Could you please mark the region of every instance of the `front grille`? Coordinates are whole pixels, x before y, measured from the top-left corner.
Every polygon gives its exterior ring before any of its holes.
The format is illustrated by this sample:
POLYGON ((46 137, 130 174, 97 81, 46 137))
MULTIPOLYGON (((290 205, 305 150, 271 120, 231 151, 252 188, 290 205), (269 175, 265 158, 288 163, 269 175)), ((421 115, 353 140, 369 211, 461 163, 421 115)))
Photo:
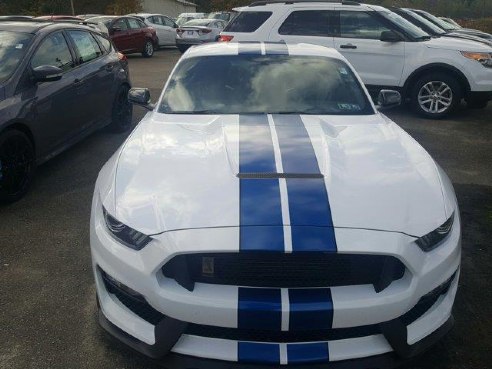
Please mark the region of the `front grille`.
POLYGON ((377 290, 382 290, 393 281, 402 278, 405 272, 405 268, 401 261, 391 256, 326 253, 265 253, 252 252, 246 253, 188 254, 176 256, 163 267, 163 273, 166 277, 174 279, 190 290, 196 281, 200 283, 254 287, 299 288, 304 287, 326 287, 373 284, 377 290))
POLYGON ((252 329, 226 328, 194 324, 189 324, 185 332, 187 334, 213 338, 241 341, 260 342, 283 342, 287 343, 294 342, 309 342, 339 340, 376 335, 382 333, 378 325, 372 325, 350 328, 330 329, 326 329, 303 331, 273 331, 252 329))

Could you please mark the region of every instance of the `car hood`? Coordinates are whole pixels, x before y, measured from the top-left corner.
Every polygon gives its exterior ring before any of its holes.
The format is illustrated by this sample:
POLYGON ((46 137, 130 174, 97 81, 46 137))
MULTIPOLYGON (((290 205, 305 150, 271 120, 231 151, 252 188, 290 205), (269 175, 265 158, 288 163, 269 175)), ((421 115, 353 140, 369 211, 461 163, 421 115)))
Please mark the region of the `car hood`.
POLYGON ((450 32, 442 36, 446 37, 450 37, 468 40, 478 42, 490 46, 488 47, 492 46, 492 40, 482 38, 477 36, 461 33, 450 32))
POLYGON ((429 40, 425 41, 426 46, 430 48, 452 50, 459 51, 482 52, 492 52, 492 48, 483 42, 463 38, 445 37, 441 37, 437 38, 433 38, 429 40))
MULTIPOLYGON (((168 231, 198 228, 239 227, 245 219, 240 219, 240 202, 246 201, 250 207, 268 207, 283 206, 287 208, 290 204, 272 205, 270 199, 245 193, 247 186, 242 187, 238 174, 248 170, 240 169, 242 156, 262 161, 265 146, 272 142, 270 137, 240 135, 241 118, 237 115, 217 116, 166 115, 151 112, 140 124, 124 145, 102 171, 98 183, 100 195, 105 208, 119 220, 138 231, 151 235, 168 231)), ((288 155, 299 153, 299 167, 312 165, 307 160, 300 162, 305 150, 313 150, 328 198, 333 227, 356 228, 399 232, 421 236, 440 226, 446 219, 445 203, 439 172, 435 163, 426 151, 403 130, 382 114, 366 116, 297 116, 309 133, 309 139, 299 140, 293 138, 288 141, 288 155)), ((296 190, 310 191, 309 180, 296 178, 296 190)), ((266 119, 264 115, 250 115, 248 121, 251 126, 257 118, 259 126, 266 119)), ((270 220, 252 218, 248 221, 255 226, 269 225, 270 220)), ((285 116, 270 116, 273 125, 280 124, 285 116)), ((317 225, 319 219, 305 219, 301 221, 304 225, 317 225)), ((292 217, 288 225, 296 226, 299 221, 292 217)), ((311 202, 297 206, 318 206, 311 202)), ((269 170, 258 171, 270 176, 269 170)))

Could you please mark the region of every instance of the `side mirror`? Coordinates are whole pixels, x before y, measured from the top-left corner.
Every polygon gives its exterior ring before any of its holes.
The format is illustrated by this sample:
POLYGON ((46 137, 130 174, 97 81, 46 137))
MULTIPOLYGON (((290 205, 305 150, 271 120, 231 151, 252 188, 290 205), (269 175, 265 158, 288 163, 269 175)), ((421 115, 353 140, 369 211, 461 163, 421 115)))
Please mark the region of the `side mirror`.
POLYGON ((61 79, 63 74, 63 70, 58 67, 50 65, 43 65, 37 67, 32 70, 33 79, 37 82, 46 82, 57 81, 61 79))
POLYGON ((378 97, 378 107, 377 105, 378 110, 386 110, 401 105, 402 99, 401 95, 398 91, 390 90, 381 90, 378 97))
POLYGON ((129 92, 128 93, 128 101, 133 104, 141 106, 149 110, 153 110, 155 107, 155 105, 151 103, 151 97, 149 89, 145 88, 131 88, 129 92))
POLYGON ((397 33, 393 31, 383 31, 382 33, 381 31, 380 41, 394 43, 403 41, 403 38, 397 33))

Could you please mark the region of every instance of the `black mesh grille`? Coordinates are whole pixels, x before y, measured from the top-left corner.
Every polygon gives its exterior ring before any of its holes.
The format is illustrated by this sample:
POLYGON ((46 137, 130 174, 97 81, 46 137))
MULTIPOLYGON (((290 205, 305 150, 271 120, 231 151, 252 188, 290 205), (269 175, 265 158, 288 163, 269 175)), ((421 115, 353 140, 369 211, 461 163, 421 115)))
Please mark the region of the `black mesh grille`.
POLYGON ((250 329, 225 328, 193 324, 189 324, 185 333, 199 336, 241 341, 262 342, 304 342, 323 341, 338 340, 352 338, 369 336, 381 333, 380 329, 378 325, 371 325, 352 328, 299 331, 273 331, 250 329))
MULTIPOLYGON (((405 272, 405 266, 397 259, 389 256, 369 255, 357 255, 330 253, 263 253, 254 252, 250 253, 195 254, 181 255, 175 257, 163 267, 163 272, 166 277, 177 279, 189 279, 191 283, 199 282, 201 283, 258 287, 294 288, 299 287, 327 287, 371 284, 375 285, 379 283, 386 265, 391 263, 395 267, 391 268, 389 280, 396 280, 402 278, 405 272)), ((388 278, 387 271, 384 278, 388 278)))

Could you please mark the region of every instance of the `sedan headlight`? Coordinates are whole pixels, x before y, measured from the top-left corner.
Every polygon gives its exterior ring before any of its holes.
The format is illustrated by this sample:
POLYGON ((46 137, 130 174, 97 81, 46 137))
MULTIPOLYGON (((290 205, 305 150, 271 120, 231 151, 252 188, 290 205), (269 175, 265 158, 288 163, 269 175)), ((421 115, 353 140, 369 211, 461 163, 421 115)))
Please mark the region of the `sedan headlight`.
POLYGON ((462 51, 461 54, 465 57, 476 61, 480 63, 485 67, 490 68, 492 68, 492 54, 490 53, 467 52, 466 52, 462 51))
POLYGON ((454 211, 450 218, 442 225, 433 231, 423 236, 415 241, 420 248, 425 252, 429 252, 439 246, 446 238, 451 232, 454 220, 454 211))
POLYGON ((120 222, 108 213, 103 206, 103 213, 106 225, 109 231, 113 237, 126 246, 135 250, 140 250, 146 246, 152 239, 152 238, 142 233, 131 228, 120 222))

